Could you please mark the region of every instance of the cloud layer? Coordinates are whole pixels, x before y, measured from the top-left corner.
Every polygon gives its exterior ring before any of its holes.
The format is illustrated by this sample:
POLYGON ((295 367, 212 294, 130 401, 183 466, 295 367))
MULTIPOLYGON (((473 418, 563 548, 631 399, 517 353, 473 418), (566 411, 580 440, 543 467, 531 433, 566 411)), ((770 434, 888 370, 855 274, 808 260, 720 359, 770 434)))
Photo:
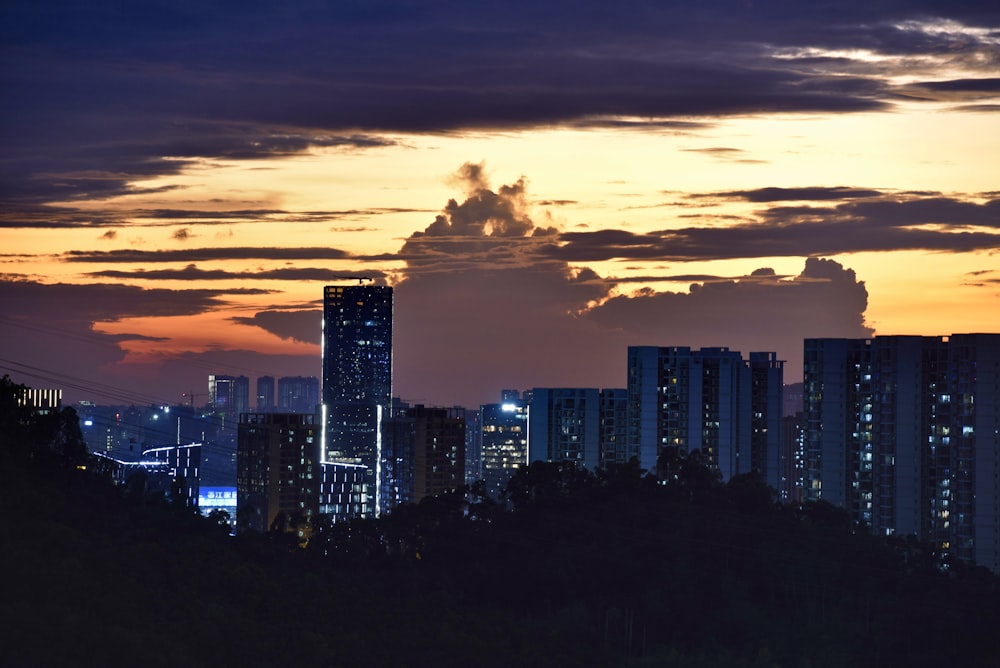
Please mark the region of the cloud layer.
POLYGON ((397 144, 392 134, 539 127, 691 127, 712 118, 746 114, 847 113, 888 109, 899 101, 949 102, 982 110, 996 104, 1000 10, 988 3, 935 1, 878 3, 844 0, 835 3, 629 0, 610 4, 593 0, 506 4, 378 2, 247 4, 234 11, 224 3, 137 3, 10 0, 0 10, 0 81, 10 101, 0 112, 0 198, 17 220, 32 220, 45 203, 126 193, 135 179, 175 173, 205 158, 236 160, 277 158, 317 149, 374 150, 397 144), (940 68, 963 74, 942 81, 940 68))
POLYGON ((802 339, 811 336, 869 337, 873 331, 864 321, 868 293, 854 272, 829 259, 807 258, 801 275, 783 280, 767 267, 737 280, 709 280, 693 283, 687 293, 641 291, 636 294, 617 293, 616 282, 552 257, 548 240, 555 232, 535 226, 525 210, 525 180, 492 191, 482 177, 482 165, 466 165, 460 171, 468 197, 461 203, 452 200, 424 232, 414 233, 403 247, 408 266, 396 288, 396 367, 400 392, 437 397, 475 398, 477 402, 493 401, 501 387, 587 386, 624 387, 627 345, 725 346, 742 351, 775 351, 786 361, 789 383, 801 377, 802 339))
MULTIPOLYGON (((336 282, 347 272, 396 285, 396 388, 409 399, 473 405, 495 399, 500 388, 554 385, 623 386, 627 345, 716 345, 779 352, 793 381, 800 372, 803 336, 868 336, 866 283, 849 268, 850 254, 902 250, 986 256, 1000 248, 1000 192, 963 192, 825 179, 781 182, 766 155, 710 133, 735 117, 809 118, 921 109, 979 118, 1000 111, 1000 5, 972 0, 861 1, 625 0, 492 3, 379 1, 243 3, 8 0, 0 6, 0 83, 8 103, 0 106, 0 234, 12 241, 1 248, 4 342, 8 359, 106 383, 130 382, 134 396, 146 397, 152 377, 169 397, 190 389, 191 378, 232 366, 240 372, 317 375, 319 362, 309 355, 253 352, 220 338, 208 352, 177 352, 210 321, 270 334, 300 353, 317 342, 318 300, 286 299, 281 286, 336 282), (295 208, 278 194, 238 202, 227 192, 187 198, 182 186, 156 178, 321 154, 349 158, 409 152, 415 135, 448 139, 554 128, 635 138, 643 133, 699 134, 681 157, 709 161, 717 168, 757 170, 756 181, 738 180, 684 193, 651 186, 668 201, 629 200, 621 226, 601 230, 582 217, 556 223, 541 207, 586 208, 578 193, 547 192, 545 203, 534 201, 528 177, 493 186, 482 163, 468 162, 452 178, 456 196, 437 211, 371 202, 295 208), (342 236, 379 226, 379 215, 408 215, 405 229, 395 225, 384 248, 361 255, 342 236), (163 347, 156 376, 129 378, 136 366, 121 350, 131 342, 163 347), (700 262, 737 259, 757 261, 749 275, 715 275, 700 262), (93 243, 21 245, 21 237, 70 235, 84 229, 93 243), (253 223, 255 232, 228 248, 212 244, 228 227, 253 223), (52 284, 38 268, 47 261, 86 285, 52 284), (655 208, 662 222, 632 227, 628 209, 655 208), (781 276, 767 266, 777 258, 801 258, 802 272, 781 276), (636 282, 689 283, 685 291, 632 291, 636 282), (317 230, 305 243, 281 237, 288 223, 317 230), (156 249, 137 235, 155 228, 170 246, 156 249), (186 323, 176 332, 149 325, 169 321, 186 323), (101 324, 115 323, 119 335, 100 334, 101 324)), ((995 297, 998 272, 982 263, 960 278, 968 289, 995 297)))

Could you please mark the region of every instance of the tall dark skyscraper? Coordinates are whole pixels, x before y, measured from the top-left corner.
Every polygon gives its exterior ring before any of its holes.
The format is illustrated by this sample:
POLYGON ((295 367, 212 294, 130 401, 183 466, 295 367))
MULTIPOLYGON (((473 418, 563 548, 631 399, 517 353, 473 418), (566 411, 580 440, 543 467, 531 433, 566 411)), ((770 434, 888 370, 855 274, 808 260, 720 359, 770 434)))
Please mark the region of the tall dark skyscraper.
POLYGON ((379 507, 378 496, 381 479, 380 457, 382 420, 390 416, 392 386, 392 328, 393 292, 391 287, 357 285, 353 286, 327 286, 324 292, 322 400, 325 424, 322 461, 366 466, 366 494, 375 496, 374 503, 365 503, 365 507, 375 509, 379 507))

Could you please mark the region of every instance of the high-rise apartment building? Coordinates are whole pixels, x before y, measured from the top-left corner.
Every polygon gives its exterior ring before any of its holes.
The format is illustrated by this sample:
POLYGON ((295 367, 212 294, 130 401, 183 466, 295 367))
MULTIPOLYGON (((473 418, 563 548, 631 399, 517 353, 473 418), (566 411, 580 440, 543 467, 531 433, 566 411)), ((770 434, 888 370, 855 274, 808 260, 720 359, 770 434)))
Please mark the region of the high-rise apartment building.
POLYGON ((277 378, 277 402, 278 410, 282 412, 307 413, 315 413, 320 403, 319 396, 319 379, 314 376, 292 376, 277 378))
POLYGON ((806 500, 824 500, 845 507, 855 521, 869 525, 876 534, 910 534, 935 545, 942 557, 953 557, 1000 570, 1000 334, 962 334, 945 337, 881 336, 870 339, 806 339, 804 349, 804 468, 803 493, 806 500))
POLYGON ((501 402, 480 406, 481 436, 481 472, 487 493, 496 498, 506 489, 506 485, 517 469, 526 465, 528 461, 528 401, 521 398, 517 390, 503 390, 501 402))
POLYGON ((599 396, 600 461, 599 466, 606 467, 616 464, 624 464, 628 462, 631 456, 628 450, 627 429, 628 423, 628 390, 623 388, 601 390, 599 396))
POLYGON ((739 352, 723 348, 704 348, 635 346, 628 349, 628 398, 627 455, 638 457, 642 469, 654 470, 660 453, 666 447, 677 447, 686 452, 701 450, 726 480, 735 475, 756 471, 770 485, 777 488, 782 402, 783 364, 774 353, 752 353, 746 361, 739 352))
POLYGON ((792 415, 786 415, 782 417, 777 491, 781 502, 798 504, 804 500, 804 483, 805 473, 803 413, 799 411, 792 415))
POLYGON ((750 428, 749 469, 741 464, 736 472, 754 471, 760 474, 764 480, 774 488, 779 489, 781 485, 781 454, 782 420, 784 412, 784 400, 783 361, 778 360, 775 352, 751 352, 745 365, 749 366, 750 380, 750 428))
POLYGON ((275 398, 275 378, 272 376, 261 376, 257 378, 256 387, 257 387, 256 400, 256 409, 258 413, 265 413, 274 412, 276 407, 275 398))
POLYGON ((237 525, 259 531, 278 530, 296 533, 301 541, 308 538, 312 518, 319 512, 320 470, 317 459, 320 428, 314 415, 283 413, 243 413, 238 428, 237 461, 237 525))
POLYGON ((598 466, 600 459, 600 392, 595 388, 533 388, 528 412, 528 461, 549 461, 572 462, 583 468, 593 470, 598 466))
POLYGON ((219 375, 210 375, 208 379, 208 392, 210 409, 217 415, 226 419, 232 420, 234 424, 239 420, 239 415, 250 411, 249 393, 250 385, 249 377, 243 376, 219 375))
MULTIPOLYGON (((381 482, 380 460, 382 421, 391 415, 393 295, 392 287, 358 285, 353 286, 327 286, 324 291, 322 404, 324 426, 322 461, 365 466, 366 487, 379 494, 381 482)), ((377 497, 374 504, 365 503, 366 514, 374 513, 379 506, 377 497)))
POLYGON ((466 427, 465 448, 465 485, 471 485, 482 478, 482 459, 481 455, 482 449, 482 435, 480 411, 476 409, 462 409, 456 417, 462 417, 466 427))
POLYGON ((380 511, 386 512, 403 503, 418 503, 426 497, 435 496, 458 489, 465 484, 465 443, 466 427, 464 417, 457 415, 455 409, 436 408, 418 405, 401 409, 385 425, 383 436, 383 489, 380 498, 383 505, 380 511))

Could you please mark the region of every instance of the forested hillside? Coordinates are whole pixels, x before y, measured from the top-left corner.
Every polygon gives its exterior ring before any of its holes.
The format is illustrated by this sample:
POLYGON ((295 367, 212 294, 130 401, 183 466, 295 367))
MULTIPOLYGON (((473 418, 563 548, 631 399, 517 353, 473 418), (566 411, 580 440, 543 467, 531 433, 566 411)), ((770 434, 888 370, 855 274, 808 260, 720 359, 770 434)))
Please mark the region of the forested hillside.
POLYGON ((0 617, 4 664, 15 666, 653 666, 994 666, 1000 653, 1000 595, 994 575, 956 564, 942 571, 934 555, 911 541, 886 542, 850 525, 845 514, 825 504, 783 508, 756 478, 741 476, 724 485, 696 458, 669 451, 654 476, 630 466, 594 474, 557 464, 534 464, 513 479, 503 506, 484 497, 474 488, 405 508, 377 520, 318 526, 304 550, 278 534, 229 536, 223 527, 159 496, 113 487, 86 467, 74 440, 71 414, 42 420, 8 400, 14 386, 4 378, 0 449, 0 511, 4 520, 0 617))

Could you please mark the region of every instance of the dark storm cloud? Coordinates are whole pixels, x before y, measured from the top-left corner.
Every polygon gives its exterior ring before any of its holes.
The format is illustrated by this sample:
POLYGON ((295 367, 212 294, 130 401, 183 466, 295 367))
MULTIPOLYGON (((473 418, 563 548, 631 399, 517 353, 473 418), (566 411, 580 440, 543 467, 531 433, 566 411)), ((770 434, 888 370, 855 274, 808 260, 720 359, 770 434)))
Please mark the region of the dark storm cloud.
POLYGON ((375 150, 398 141, 386 133, 551 126, 632 127, 687 133, 720 116, 751 113, 850 112, 884 109, 907 91, 889 86, 886 77, 912 53, 984 72, 981 80, 918 84, 934 95, 992 91, 997 62, 995 43, 982 33, 938 29, 922 20, 938 16, 993 28, 1000 24, 1000 10, 992 3, 916 2, 876 3, 848 0, 836 3, 626 0, 614 4, 587 0, 508 4, 444 2, 420 5, 398 0, 378 3, 251 3, 235 8, 211 3, 134 3, 10 0, 0 8, 0 82, 8 102, 0 112, 0 198, 10 207, 123 193, 136 178, 175 173, 202 158, 257 159, 322 149, 375 150), (878 64, 821 56, 827 51, 866 50, 898 61, 878 64))
MULTIPOLYGON (((277 209, 250 209, 234 210, 196 209, 130 209, 126 218, 120 211, 97 212, 67 207, 33 206, 23 206, 15 211, 0 212, 0 228, 15 229, 25 228, 42 229, 55 229, 89 227, 167 227, 189 222, 204 226, 279 222, 325 224, 337 219, 353 219, 392 214, 409 213, 430 213, 426 210, 394 207, 337 210, 327 211, 289 211, 277 209)), ((341 227, 337 231, 366 231, 363 227, 341 227)))
MULTIPOLYGON (((684 261, 757 257, 834 255, 843 253, 905 249, 961 252, 1000 248, 1000 199, 979 203, 943 197, 876 198, 875 192, 864 189, 845 189, 845 202, 829 207, 780 206, 758 211, 758 220, 721 227, 690 227, 639 234, 621 230, 606 230, 563 233, 540 251, 546 256, 568 262, 588 262, 617 259, 684 261)), ((773 188, 748 194, 724 193, 720 195, 743 197, 752 201, 774 201, 783 197, 806 199, 804 193, 792 191, 790 196, 777 196, 773 188), (768 191, 777 199, 753 199, 759 194, 768 191)), ((823 199, 827 192, 819 191, 811 194, 807 199, 823 199)))
POLYGON ((226 305, 225 295, 242 294, 266 294, 267 291, 242 289, 217 290, 207 289, 182 290, 148 289, 120 284, 46 284, 24 281, 0 281, 0 300, 7 316, 22 318, 26 321, 37 319, 93 323, 113 321, 128 317, 147 316, 151 317, 189 315, 205 312, 226 305))
POLYGON ((0 319, 0 338, 4 343, 1 357, 18 363, 8 367, 1 363, 20 382, 64 387, 67 402, 88 399, 106 403, 159 403, 180 401, 181 393, 204 387, 208 373, 241 373, 255 375, 255 370, 274 375, 317 375, 315 357, 267 355, 245 351, 218 351, 184 354, 178 359, 160 359, 158 364, 128 364, 120 344, 125 341, 156 341, 156 337, 134 333, 102 334, 94 329, 95 324, 119 321, 125 318, 187 316, 227 308, 228 296, 266 292, 252 289, 220 290, 197 289, 187 290, 148 289, 119 284, 50 284, 13 280, 6 274, 0 282, 0 302, 4 307, 0 319))
POLYGON ((539 239, 550 239, 556 232, 533 223, 525 178, 493 190, 486 178, 484 164, 466 163, 455 176, 454 186, 465 193, 464 200, 452 199, 425 229, 411 234, 399 255, 408 262, 395 286, 395 365, 400 395, 436 403, 472 405, 498 400, 500 388, 563 384, 590 385, 603 377, 616 376, 620 365, 606 356, 616 336, 579 320, 577 312, 609 295, 612 285, 592 271, 571 268, 567 263, 538 256, 539 239), (580 354, 595 364, 580 365, 580 354))
MULTIPOLYGON (((87 275, 96 278, 119 278, 124 279, 202 281, 211 280, 279 280, 329 282, 345 279, 345 272, 313 267, 303 267, 268 269, 261 269, 249 271, 211 270, 199 269, 195 264, 190 264, 180 269, 140 270, 129 271, 117 270, 108 270, 88 273, 87 275)), ((365 271, 362 275, 372 278, 384 278, 381 272, 365 271)))
MULTIPOLYGON (((748 277, 720 276, 707 274, 668 274, 664 275, 651 275, 616 277, 608 279, 617 284, 669 282, 684 283, 708 283, 738 280, 749 281, 761 278, 761 275, 752 275, 748 277)), ((773 271, 762 276, 768 281, 775 277, 780 278, 788 278, 784 276, 777 277, 773 271)))
POLYGON ((882 193, 876 190, 844 187, 808 187, 790 188, 767 187, 751 190, 722 192, 709 195, 695 195, 691 197, 733 198, 751 202, 804 201, 839 200, 858 198, 879 197, 882 193))
MULTIPOLYGON (((798 277, 780 276, 766 266, 748 276, 670 275, 642 279, 691 282, 688 293, 657 293, 647 290, 619 295, 615 285, 628 285, 633 279, 606 278, 549 255, 549 245, 572 234, 555 235, 534 225, 524 178, 495 190, 485 181, 483 165, 466 164, 455 182, 465 193, 464 200, 451 200, 427 228, 410 236, 401 255, 408 261, 395 286, 396 368, 399 393, 431 402, 473 405, 496 400, 502 387, 565 386, 623 387, 627 345, 721 345, 743 351, 774 351, 789 362, 788 372, 793 379, 801 375, 801 336, 868 336, 872 330, 863 323, 868 294, 854 272, 833 261, 810 257, 798 277)), ((646 251, 660 253, 658 237, 613 230, 585 234, 594 247, 624 248, 622 254, 634 258, 646 251)), ((277 333, 276 325, 260 324, 277 333)))
MULTIPOLYGON (((1000 96, 1000 77, 995 78, 965 79, 912 83, 901 88, 900 93, 910 97, 929 100, 942 101, 957 101, 966 102, 981 99, 988 99, 1000 96)), ((1000 68, 1000 56, 996 64, 1000 68)))
POLYGON ((355 259, 350 253, 338 249, 319 247, 289 248, 238 247, 220 247, 216 248, 203 248, 149 251, 130 249, 121 249, 109 251, 70 251, 59 256, 63 261, 91 263, 140 263, 191 262, 220 260, 260 259, 271 260, 336 260, 355 259))
POLYGON ((676 134, 687 133, 712 127, 712 123, 701 121, 690 121, 647 119, 586 118, 577 120, 571 120, 562 124, 568 127, 583 129, 609 129, 622 130, 635 129, 645 132, 661 130, 666 131, 671 131, 676 134))
POLYGON ((867 337, 875 333, 864 320, 868 295, 863 282, 858 280, 854 272, 831 260, 808 258, 800 275, 790 280, 782 280, 769 268, 758 269, 750 276, 736 280, 699 282, 691 285, 687 293, 661 292, 614 297, 583 316, 606 327, 620 328, 628 345, 684 345, 693 347, 724 346, 744 352, 755 351, 777 352, 786 362, 786 382, 795 382, 801 375, 802 340, 808 337, 867 337))
POLYGON ((960 111, 976 113, 979 112, 1000 112, 1000 104, 983 104, 979 105, 960 105, 954 108, 960 111))
POLYGON ((963 285, 978 287, 992 286, 992 284, 1000 284, 1000 271, 991 269, 985 270, 978 270, 967 272, 966 276, 971 278, 963 282, 963 285))
POLYGON ((256 326, 275 334, 282 338, 320 345, 322 318, 322 309, 305 310, 260 311, 252 317, 236 317, 231 320, 245 325, 256 326))
MULTIPOLYGON (((527 183, 523 177, 513 184, 501 186, 495 193, 488 184, 483 163, 465 163, 453 177, 453 183, 466 192, 466 199, 460 203, 454 199, 449 200, 443 210, 425 230, 415 232, 407 239, 395 258, 405 260, 407 264, 405 275, 412 278, 418 273, 438 273, 477 267, 493 269, 537 265, 541 259, 534 250, 559 234, 554 227, 537 227, 530 216, 531 205, 526 194, 527 183)), ((548 260, 548 264, 560 266, 560 270, 566 270, 559 261, 548 260)))

